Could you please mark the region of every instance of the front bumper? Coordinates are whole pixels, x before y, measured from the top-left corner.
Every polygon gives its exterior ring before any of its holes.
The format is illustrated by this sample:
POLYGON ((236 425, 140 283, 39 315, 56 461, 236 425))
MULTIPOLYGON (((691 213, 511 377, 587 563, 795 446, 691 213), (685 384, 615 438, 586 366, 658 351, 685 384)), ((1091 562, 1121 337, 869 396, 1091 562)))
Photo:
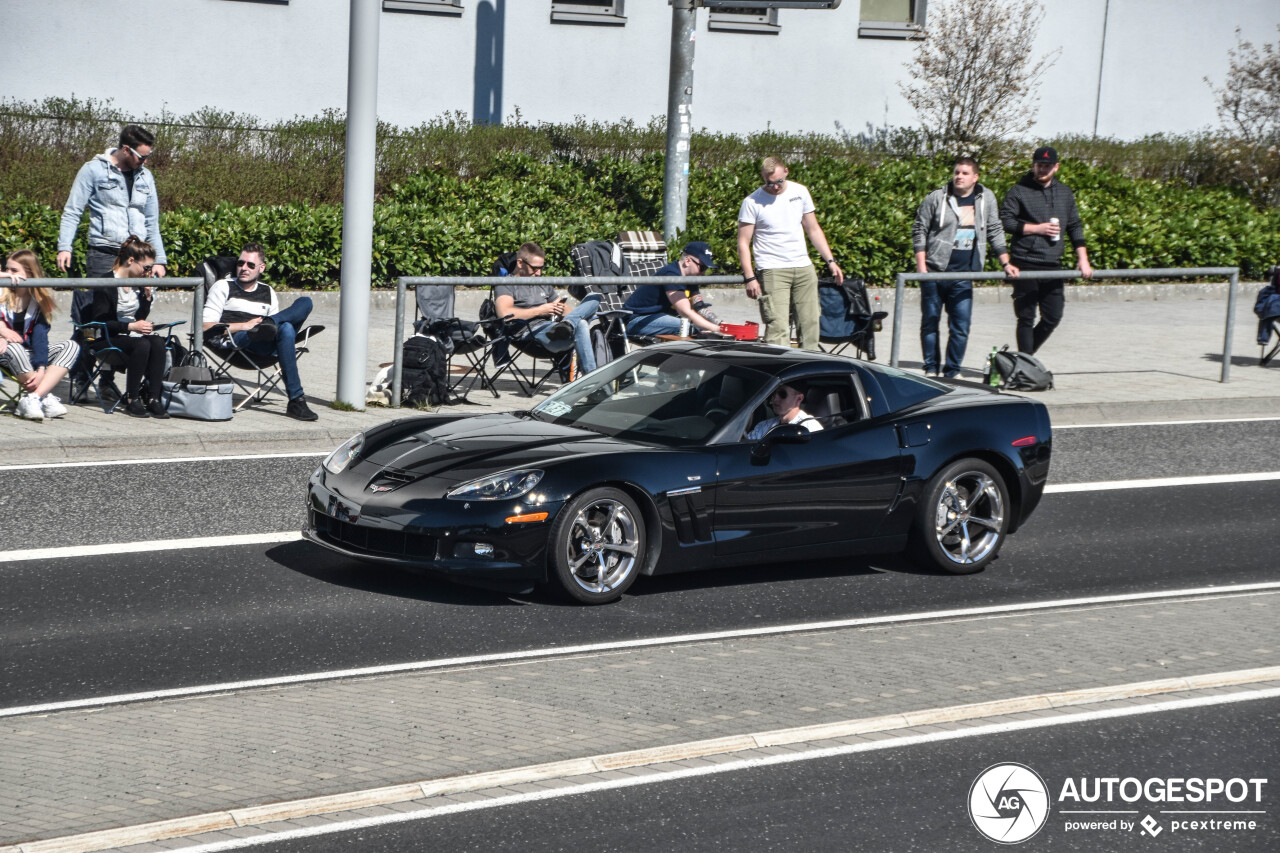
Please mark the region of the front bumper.
POLYGON ((536 508, 549 514, 545 521, 508 523, 504 520, 524 509, 514 502, 455 501, 443 498, 415 498, 393 492, 369 495, 359 504, 326 483, 324 470, 319 468, 308 483, 308 523, 302 532, 305 539, 344 556, 366 561, 475 581, 545 581, 547 577, 547 550, 550 527, 563 502, 547 502, 536 508))

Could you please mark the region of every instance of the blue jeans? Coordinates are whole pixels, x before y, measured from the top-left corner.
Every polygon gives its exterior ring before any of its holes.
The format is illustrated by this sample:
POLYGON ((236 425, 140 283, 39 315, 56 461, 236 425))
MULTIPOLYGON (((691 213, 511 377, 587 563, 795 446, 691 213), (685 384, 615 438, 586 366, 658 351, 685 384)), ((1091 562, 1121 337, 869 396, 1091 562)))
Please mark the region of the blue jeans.
POLYGON ((277 326, 277 338, 273 341, 251 342, 248 331, 236 332, 232 337, 239 348, 251 354, 262 356, 276 356, 283 373, 287 395, 290 400, 303 396, 304 391, 298 373, 295 348, 297 331, 306 321, 312 309, 312 301, 309 297, 303 296, 296 299, 291 306, 271 316, 277 326))
POLYGON ((578 306, 563 317, 562 321, 573 323, 574 335, 572 341, 552 341, 547 338, 547 333, 558 321, 543 323, 532 336, 551 352, 561 352, 576 346, 580 374, 593 371, 596 367, 595 354, 590 338, 590 318, 597 313, 603 296, 597 293, 587 295, 578 306))
POLYGON ((653 336, 665 334, 679 335, 682 317, 662 312, 652 314, 635 315, 628 319, 627 326, 628 335, 642 335, 653 336))
POLYGON ((971 317, 973 290, 971 281, 921 281, 920 285, 922 310, 921 329, 921 339, 925 372, 938 372, 940 359, 939 322, 944 306, 948 315, 948 335, 945 366, 942 373, 947 376, 957 376, 966 351, 971 317))

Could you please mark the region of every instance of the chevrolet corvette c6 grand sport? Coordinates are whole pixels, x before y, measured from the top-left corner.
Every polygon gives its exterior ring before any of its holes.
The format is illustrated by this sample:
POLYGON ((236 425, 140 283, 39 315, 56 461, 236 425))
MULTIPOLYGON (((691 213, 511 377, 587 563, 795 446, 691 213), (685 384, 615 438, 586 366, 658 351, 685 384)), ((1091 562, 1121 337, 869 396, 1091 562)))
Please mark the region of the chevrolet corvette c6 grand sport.
POLYGON ((1006 538, 1028 520, 1043 494, 1052 449, 1048 410, 1039 402, 986 389, 945 384, 889 367, 838 356, 741 342, 671 342, 636 350, 570 383, 527 411, 473 415, 431 414, 395 420, 356 435, 327 457, 309 481, 307 540, 357 560, 396 565, 491 588, 522 592, 540 583, 553 584, 579 603, 596 604, 617 600, 642 575, 845 555, 905 552, 924 566, 960 574, 979 571, 994 560, 1006 538), (774 400, 788 398, 799 403, 805 419, 751 431, 776 414, 774 400))

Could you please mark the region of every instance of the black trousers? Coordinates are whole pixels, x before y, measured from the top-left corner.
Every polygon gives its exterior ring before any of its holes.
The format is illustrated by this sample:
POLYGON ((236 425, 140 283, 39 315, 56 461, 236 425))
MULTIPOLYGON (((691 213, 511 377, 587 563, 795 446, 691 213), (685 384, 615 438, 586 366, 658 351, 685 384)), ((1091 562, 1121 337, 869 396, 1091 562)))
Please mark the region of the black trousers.
POLYGON ((112 343, 121 349, 127 357, 126 378, 126 393, 130 399, 139 399, 139 393, 144 377, 148 383, 149 399, 159 400, 165 368, 165 339, 156 335, 133 337, 123 336, 112 336, 112 343))
MULTIPOLYGON (((1065 280, 1028 280, 1014 279, 1013 284, 1013 301, 1015 315, 1017 319, 1016 330, 1017 349, 1021 352, 1033 354, 1042 346, 1062 320, 1065 301, 1065 280), (1040 314, 1037 323, 1037 310, 1040 314)), ((1036 268, 1031 265, 1024 266, 1014 259, 1013 264, 1026 271, 1032 271, 1036 268)), ((1056 266, 1047 269, 1061 269, 1056 266)))

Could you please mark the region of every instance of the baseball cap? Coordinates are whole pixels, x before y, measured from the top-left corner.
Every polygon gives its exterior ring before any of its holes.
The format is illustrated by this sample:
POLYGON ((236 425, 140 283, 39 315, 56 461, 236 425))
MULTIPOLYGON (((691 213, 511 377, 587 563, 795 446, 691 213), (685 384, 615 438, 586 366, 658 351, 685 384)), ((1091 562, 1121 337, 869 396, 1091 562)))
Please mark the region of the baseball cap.
POLYGON ((1036 149, 1033 155, 1033 163, 1044 163, 1055 164, 1059 162, 1058 153, 1053 147, 1043 146, 1036 149))
POLYGON ((689 255, 695 258, 707 268, 712 269, 719 267, 714 263, 710 247, 707 243, 700 241, 696 241, 686 244, 683 250, 683 254, 689 255))

